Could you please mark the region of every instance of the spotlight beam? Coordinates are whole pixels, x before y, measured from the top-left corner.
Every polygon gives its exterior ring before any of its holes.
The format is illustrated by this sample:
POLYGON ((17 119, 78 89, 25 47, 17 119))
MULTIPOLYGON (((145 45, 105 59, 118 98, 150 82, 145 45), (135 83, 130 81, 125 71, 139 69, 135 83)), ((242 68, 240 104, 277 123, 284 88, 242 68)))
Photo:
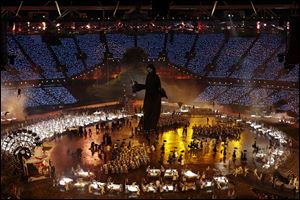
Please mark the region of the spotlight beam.
POLYGON ((211 14, 211 18, 213 15, 217 5, 217 1, 215 1, 211 14))
POLYGON ((59 14, 59 16, 61 16, 61 12, 57 1, 55 1, 55 4, 59 14))
POLYGON ((23 1, 21 1, 15 16, 19 16, 18 15, 23 3, 23 1))

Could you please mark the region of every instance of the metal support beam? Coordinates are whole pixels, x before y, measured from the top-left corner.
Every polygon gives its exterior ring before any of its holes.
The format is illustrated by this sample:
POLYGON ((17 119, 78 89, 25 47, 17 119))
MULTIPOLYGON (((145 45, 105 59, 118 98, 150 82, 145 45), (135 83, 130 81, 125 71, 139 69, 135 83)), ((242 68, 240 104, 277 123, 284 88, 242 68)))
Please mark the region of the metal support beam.
POLYGON ((211 14, 211 18, 213 15, 217 5, 217 1, 215 1, 211 14))
POLYGON ((255 15, 257 15, 257 12, 254 5, 252 1, 250 1, 252 8, 254 11, 255 15))
POLYGON ((47 1, 43 6, 47 6, 50 2, 51 1, 47 1))
POLYGON ((102 1, 98 1, 96 2, 100 5, 98 6, 101 6, 102 10, 102 17, 105 18, 105 11, 101 2, 102 1))
POLYGON ((271 18, 272 17, 278 18, 278 15, 271 10, 270 9, 266 9, 266 13, 267 11, 269 15, 270 13, 271 18))
MULTIPOLYGON (((284 10, 299 9, 299 4, 261 4, 255 6, 256 12, 260 9, 284 10)), ((67 9, 71 9, 73 8, 77 10, 93 11, 98 10, 107 10, 111 11, 115 10, 115 6, 76 6, 72 5, 74 6, 61 6, 60 8, 63 10, 67 9)), ((172 5, 169 10, 200 10, 202 9, 211 10, 211 5, 172 5)), ((252 6, 250 4, 234 5, 234 4, 229 6, 227 5, 219 5, 214 9, 219 10, 228 10, 229 7, 231 11, 232 10, 253 10, 252 6)), ((44 11, 52 11, 57 10, 57 7, 53 6, 23 6, 22 9, 24 11, 37 11, 35 10, 44 11)), ((133 5, 122 5, 124 6, 119 6, 118 9, 119 10, 127 11, 136 7, 133 5)), ((5 9, 10 10, 16 10, 18 6, 2 6, 1 10, 5 9)), ((142 5, 140 10, 151 10, 151 5, 142 5)))
POLYGON ((116 12, 119 6, 120 1, 118 1, 115 9, 113 13, 113 17, 115 17, 116 12))
MULTIPOLYGON (((248 20, 255 16, 257 16, 257 14, 256 13, 252 13, 249 17, 245 18, 248 20)), ((258 9, 257 12, 258 13, 262 10, 258 9)))
POLYGON ((62 14, 60 15, 62 16, 58 16, 57 19, 65 17, 66 15, 70 13, 70 10, 66 9, 68 10, 64 10, 62 14))
POLYGON ((1 12, 1 14, 8 12, 6 9, 2 9, 1 12))
POLYGON ((273 15, 275 18, 279 18, 279 16, 274 12, 270 9, 268 9, 273 15))
POLYGON ((8 12, 8 10, 4 9, 2 10, 1 11, 1 17, 4 17, 8 12))
POLYGON ((16 14, 17 17, 18 15, 18 14, 22 6, 23 2, 24 1, 21 1, 17 11, 16 14))
POLYGON ((61 16, 61 12, 57 1, 55 1, 56 8, 59 14, 59 16, 61 16))

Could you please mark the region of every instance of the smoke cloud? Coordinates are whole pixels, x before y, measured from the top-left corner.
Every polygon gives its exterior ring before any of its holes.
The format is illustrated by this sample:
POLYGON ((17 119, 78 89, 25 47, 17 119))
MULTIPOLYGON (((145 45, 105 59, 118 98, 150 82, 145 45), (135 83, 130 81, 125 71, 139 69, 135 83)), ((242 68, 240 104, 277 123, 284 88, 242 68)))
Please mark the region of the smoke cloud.
POLYGON ((17 89, 11 89, 6 88, 1 85, 1 112, 8 112, 10 113, 12 117, 16 117, 18 121, 19 120, 24 120, 27 115, 26 112, 25 108, 26 108, 27 97, 21 93, 21 95, 19 96, 17 96, 17 89))
POLYGON ((194 100, 200 92, 200 90, 196 80, 167 80, 163 78, 162 77, 161 82, 162 86, 165 90, 168 96, 168 101, 175 102, 181 102, 184 104, 192 104, 194 100))

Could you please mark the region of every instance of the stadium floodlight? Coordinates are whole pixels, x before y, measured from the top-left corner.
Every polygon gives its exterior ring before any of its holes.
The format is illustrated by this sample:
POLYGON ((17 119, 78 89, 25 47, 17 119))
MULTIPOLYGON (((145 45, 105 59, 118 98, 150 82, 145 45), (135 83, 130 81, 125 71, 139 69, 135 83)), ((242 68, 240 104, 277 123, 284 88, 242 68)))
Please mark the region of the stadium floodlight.
POLYGON ((211 16, 213 16, 215 9, 217 5, 217 1, 215 1, 211 14, 211 16))

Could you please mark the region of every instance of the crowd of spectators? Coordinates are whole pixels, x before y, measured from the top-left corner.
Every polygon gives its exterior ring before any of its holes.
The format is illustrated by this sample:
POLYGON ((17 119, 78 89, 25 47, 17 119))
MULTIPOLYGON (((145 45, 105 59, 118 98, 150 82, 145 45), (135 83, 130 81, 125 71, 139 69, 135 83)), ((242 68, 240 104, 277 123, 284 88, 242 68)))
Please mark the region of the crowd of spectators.
POLYGON ((137 38, 137 46, 143 48, 148 55, 148 58, 151 59, 158 59, 160 51, 161 53, 164 47, 164 34, 162 33, 150 33, 148 34, 142 35, 138 35, 137 38))
POLYGON ((195 57, 191 59, 188 65, 188 68, 195 73, 200 74, 198 75, 203 75, 205 67, 212 62, 215 55, 218 51, 221 46, 221 45, 224 40, 224 34, 220 33, 218 34, 211 34, 199 35, 195 48, 195 57))
POLYGON ((251 89, 250 87, 241 87, 235 86, 229 87, 228 85, 226 92, 225 92, 218 96, 215 100, 216 103, 221 104, 232 104, 242 96, 248 93, 251 89))
MULTIPOLYGON (((137 46, 143 48, 149 56, 149 59, 157 59, 159 55, 163 50, 165 42, 167 42, 166 49, 169 62, 182 67, 186 65, 191 71, 200 75, 204 75, 206 66, 211 64, 221 46, 225 36, 221 33, 199 34, 198 36, 194 33, 169 33, 166 41, 165 40, 165 33, 160 32, 158 33, 148 33, 137 36, 137 46), (194 49, 191 48, 197 36, 197 40, 194 49)), ((297 66, 287 73, 280 76, 279 75, 284 67, 283 63, 278 62, 277 53, 274 53, 268 62, 264 63, 267 58, 268 60, 275 49, 278 53, 284 52, 286 45, 282 43, 282 36, 278 34, 261 34, 242 62, 240 68, 232 73, 230 76, 234 78, 268 80, 273 80, 277 78, 282 81, 298 81, 299 66, 297 66), (255 73, 255 68, 264 68, 263 72, 255 73)), ((16 35, 15 37, 35 64, 42 69, 42 73, 47 79, 58 78, 64 78, 62 72, 57 70, 55 60, 49 51, 45 43, 43 43, 40 35, 16 35)), ((253 41, 255 37, 248 37, 230 36, 220 54, 216 59, 216 65, 214 70, 209 72, 208 76, 213 77, 226 77, 231 73, 229 69, 238 62, 253 41)), ((77 49, 73 38, 60 38, 62 45, 52 47, 60 63, 65 66, 68 77, 76 75, 84 71, 84 67, 82 61, 77 59, 76 55, 79 53, 77 49)), ((103 63, 105 49, 105 45, 98 34, 85 34, 75 36, 80 48, 87 56, 85 61, 88 69, 92 69, 95 65, 103 63)), ((21 51, 11 35, 7 36, 8 51, 9 55, 16 55, 14 66, 19 73, 21 80, 28 80, 43 79, 40 75, 34 71, 31 65, 21 51)), ((105 35, 108 47, 114 58, 121 59, 128 48, 134 47, 134 36, 123 34, 125 33, 110 33, 105 35)), ((3 80, 18 80, 12 75, 2 73, 3 80)))
MULTIPOLYGON (((299 81, 299 65, 297 65, 285 74, 280 75, 279 73, 283 73, 284 64, 278 62, 277 54, 273 51, 280 52, 284 52, 286 45, 282 44, 282 37, 278 34, 261 34, 250 50, 238 71, 233 72, 232 77, 237 78, 268 80, 273 80, 278 77, 282 81, 299 81), (263 71, 255 74, 255 68, 260 67, 264 62, 273 53, 273 57, 266 64, 263 71)), ((220 33, 216 34, 199 34, 197 39, 196 34, 188 33, 169 33, 167 40, 167 54, 170 62, 180 66, 187 64, 187 67, 194 72, 203 75, 205 66, 211 62, 224 40, 224 34, 220 33), (191 51, 196 38, 194 57, 192 56, 189 62, 187 56, 191 51)), ((8 51, 9 55, 15 55, 15 64, 12 66, 19 72, 16 76, 8 72, 1 72, 1 81, 17 81, 19 76, 21 80, 33 80, 42 78, 33 68, 24 55, 13 37, 22 45, 25 51, 37 66, 43 69, 42 73, 47 79, 54 78, 63 78, 63 73, 57 71, 54 60, 49 51, 45 43, 42 42, 40 35, 18 35, 14 36, 8 35, 7 37, 8 51)), ((267 94, 263 89, 255 89, 248 95, 251 87, 208 86, 199 96, 195 101, 206 102, 216 101, 219 104, 232 104, 251 105, 259 103, 258 105, 271 105, 282 99, 286 99, 287 91, 274 92, 274 90, 266 90, 267 94)), ((208 74, 211 76, 216 76, 223 77, 228 76, 228 69, 238 61, 245 51, 253 41, 254 37, 229 37, 229 38, 216 61, 216 68, 208 74)), ((65 65, 67 70, 66 72, 69 77, 80 73, 84 71, 83 62, 75 57, 78 52, 73 38, 61 38, 62 45, 52 47, 61 64, 65 65)), ((91 70, 95 65, 103 62, 105 48, 98 34, 87 34, 75 36, 81 50, 87 54, 86 65, 91 70)), ((29 96, 26 106, 33 107, 39 105, 56 105, 59 99, 66 104, 76 102, 76 99, 61 87, 54 87, 45 89, 54 96, 47 99, 48 103, 43 100, 36 99, 38 96, 47 97, 42 90, 32 90, 34 96, 29 96)), ((156 59, 163 48, 165 37, 165 33, 145 33, 147 34, 137 36, 137 45, 145 50, 149 55, 149 59, 156 59)), ((121 59, 127 49, 134 46, 134 36, 130 36, 122 33, 110 33, 106 35, 108 47, 114 58, 121 59)), ((285 109, 291 109, 295 107, 293 102, 285 106, 285 109)))
POLYGON ((134 47, 134 36, 124 35, 126 34, 114 33, 109 33, 111 34, 106 34, 107 43, 109 48, 109 52, 112 53, 114 59, 122 59, 124 54, 125 53, 127 49, 134 47))
POLYGON ((23 100, 24 98, 25 102, 25 107, 30 107, 45 106, 54 105, 69 104, 76 103, 77 101, 74 97, 65 87, 61 86, 50 86, 48 87, 43 87, 45 88, 37 87, 32 87, 22 88, 21 91, 20 96, 18 93, 16 88, 6 88, 2 87, 1 90, 1 101, 6 101, 12 98, 18 99, 19 98, 23 100))
POLYGON ((210 71, 209 76, 216 77, 227 77, 231 74, 228 71, 232 65, 237 64, 242 55, 243 55, 255 38, 251 37, 231 37, 225 45, 219 57, 217 58, 215 71, 210 71))
POLYGON ((19 72, 18 74, 22 81, 23 80, 30 80, 43 79, 40 75, 34 72, 31 65, 23 54, 22 52, 15 41, 13 40, 12 36, 8 35, 7 38, 7 49, 8 55, 15 56, 14 60, 14 64, 11 65, 19 72))
POLYGON ((104 54, 105 50, 104 44, 100 42, 100 38, 99 34, 85 34, 83 35, 77 35, 76 37, 79 44, 79 46, 82 52, 84 52, 87 56, 87 58, 85 60, 88 69, 90 69, 94 68, 95 65, 103 63, 104 54))
MULTIPOLYGON (((278 58, 277 54, 274 54, 272 58, 266 63, 266 67, 264 72, 262 73, 260 73, 253 77, 253 79, 266 80, 274 80, 278 75, 281 69, 284 69, 284 62, 278 62, 278 58)), ((278 53, 285 52, 285 50, 286 46, 284 45, 283 44, 281 48, 279 48, 278 53)))
POLYGON ((4 81, 20 81, 20 80, 17 76, 13 75, 12 76, 9 72, 5 71, 1 71, 1 79, 2 83, 4 81))
POLYGON ((245 58, 242 63, 239 70, 238 71, 234 71, 231 77, 235 78, 250 79, 254 74, 255 69, 261 65, 262 65, 264 61, 268 58, 275 49, 279 47, 282 41, 281 35, 277 34, 262 34, 255 43, 254 45, 250 50, 250 51, 245 58))
POLYGON ((170 62, 170 63, 181 66, 184 66, 187 61, 186 57, 186 53, 189 53, 191 49, 196 36, 195 34, 179 33, 173 35, 169 34, 169 36, 166 49, 167 51, 167 55, 170 62), (173 39, 170 38, 173 37, 173 39))
POLYGON ((3 104, 3 106, 7 105, 8 102, 13 100, 18 100, 19 96, 20 98, 21 96, 20 103, 23 103, 24 98, 25 100, 25 107, 33 107, 41 105, 39 104, 31 98, 24 97, 23 95, 18 96, 18 93, 16 88, 7 88, 1 87, 1 107, 3 104))
POLYGON ((287 112, 289 111, 294 113, 298 115, 299 115, 299 97, 295 97, 295 98, 290 99, 287 103, 282 105, 277 108, 277 110, 287 112))
POLYGON ((197 102, 210 102, 218 95, 226 91, 227 87, 228 86, 223 86, 219 85, 215 86, 209 85, 209 86, 205 88, 205 90, 194 100, 197 102))
POLYGON ((206 87, 204 91, 195 99, 195 102, 214 102, 222 105, 235 104, 248 106, 253 105, 263 107, 271 106, 283 100, 290 102, 279 109, 287 111, 291 110, 297 113, 300 111, 297 108, 299 104, 299 98, 297 98, 298 93, 294 90, 280 90, 264 88, 254 88, 250 86, 229 86, 215 85, 211 85, 206 87))
POLYGON ((272 105, 276 103, 280 100, 284 99, 288 99, 289 96, 292 95, 292 91, 288 90, 274 90, 272 94, 272 95, 269 96, 260 100, 260 104, 261 103, 265 105, 272 105))
POLYGON ((292 111, 298 115, 299 115, 299 91, 295 91, 290 99, 289 98, 288 105, 290 106, 291 110, 292 111))
POLYGON ((41 36, 39 35, 15 35, 16 39, 20 42, 26 52, 30 57, 36 65, 37 65, 43 69, 43 73, 42 73, 45 77, 47 79, 53 79, 64 78, 63 73, 57 71, 56 64, 54 59, 51 55, 46 45, 42 40, 41 36))
POLYGON ((22 90, 25 95, 30 98, 34 100, 37 104, 34 106, 39 105, 55 105, 60 104, 58 100, 54 99, 53 97, 48 95, 42 88, 38 87, 32 87, 30 88, 23 88, 22 90))
POLYGON ((44 87, 44 90, 51 94, 54 97, 64 104, 72 104, 77 102, 77 101, 71 93, 65 87, 61 86, 58 86, 54 87, 44 87))
POLYGON ((286 74, 279 78, 278 80, 283 81, 295 82, 299 82, 299 64, 298 64, 286 74))
POLYGON ((69 78, 80 73, 84 71, 84 67, 82 61, 77 59, 76 54, 77 56, 78 52, 74 41, 73 38, 60 38, 60 40, 62 44, 57 46, 51 46, 59 60, 60 64, 65 65, 66 69, 66 72, 69 78))
POLYGON ((236 101, 239 105, 244 105, 248 106, 252 105, 261 106, 266 106, 261 104, 261 100, 267 98, 273 91, 272 89, 256 88, 254 88, 251 92, 246 95, 243 96, 236 101))

